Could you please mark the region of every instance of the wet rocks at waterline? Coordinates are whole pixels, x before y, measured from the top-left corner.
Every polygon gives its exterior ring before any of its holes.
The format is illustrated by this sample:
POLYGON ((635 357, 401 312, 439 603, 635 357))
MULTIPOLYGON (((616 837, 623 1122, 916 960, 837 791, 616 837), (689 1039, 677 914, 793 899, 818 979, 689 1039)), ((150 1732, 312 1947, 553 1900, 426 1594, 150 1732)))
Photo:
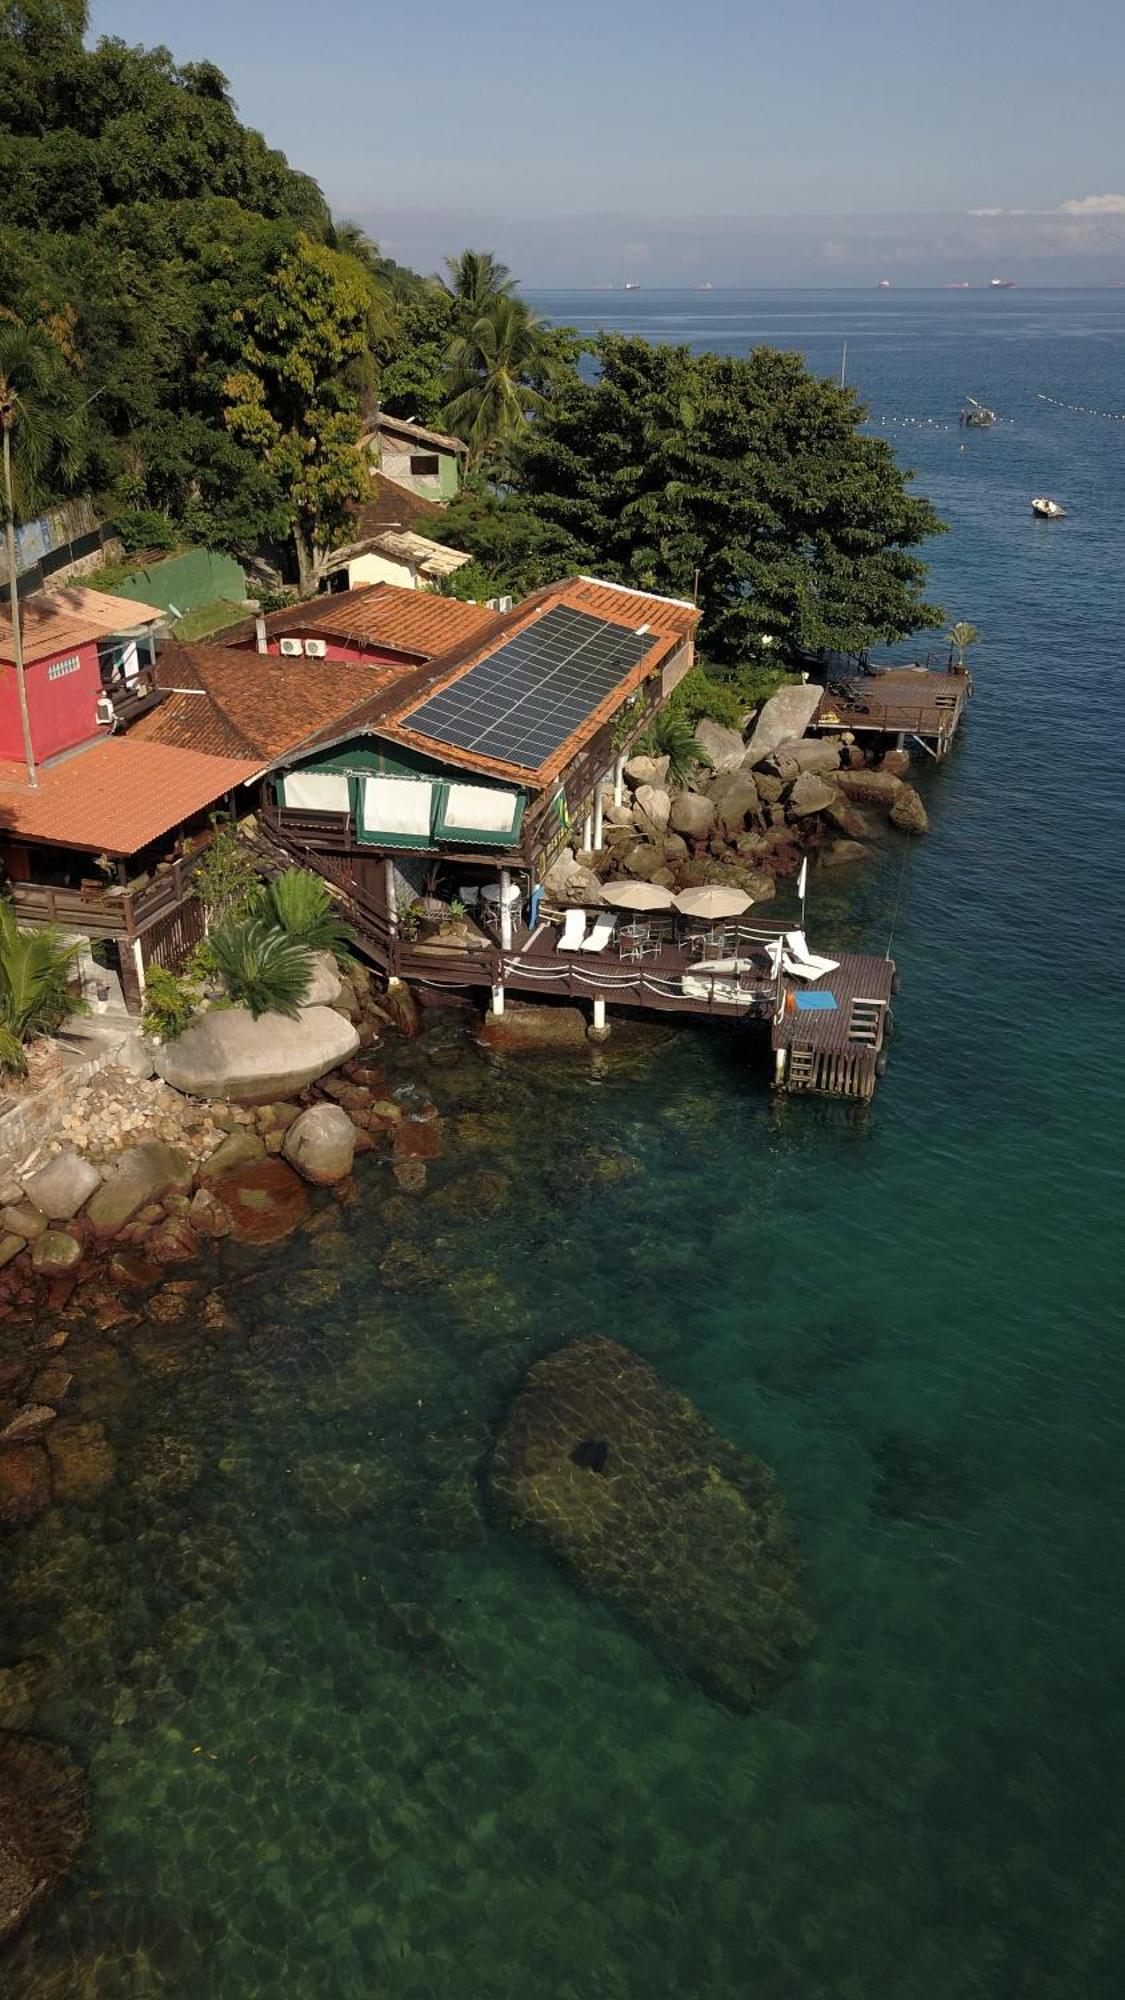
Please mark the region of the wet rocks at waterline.
POLYGON ((53 1890, 70 1869, 88 1834, 85 1783, 78 1769, 62 1749, 28 1736, 0 1731, 0 1942, 14 1934, 39 1902, 53 1890))
POLYGON ((568 1567, 582 1586, 622 1610, 654 1649, 721 1701, 739 1710, 759 1706, 795 1670, 812 1630, 799 1590, 800 1561, 772 1470, 725 1439, 687 1399, 665 1384, 641 1358, 606 1338, 574 1339, 532 1369, 500 1432, 490 1473, 490 1490, 513 1525, 529 1531, 568 1567))

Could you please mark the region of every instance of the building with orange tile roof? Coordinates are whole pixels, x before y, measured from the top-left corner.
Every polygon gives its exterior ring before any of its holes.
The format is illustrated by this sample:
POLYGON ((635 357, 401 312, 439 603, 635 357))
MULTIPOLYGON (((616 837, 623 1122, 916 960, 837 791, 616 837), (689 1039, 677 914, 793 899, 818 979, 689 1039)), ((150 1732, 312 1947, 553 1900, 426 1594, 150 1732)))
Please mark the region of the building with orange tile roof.
MULTIPOLYGON (((36 763, 98 736, 100 699, 109 687, 135 683, 139 671, 138 638, 144 642, 150 659, 154 651, 154 629, 166 616, 160 608, 74 585, 37 592, 19 600, 19 616, 31 749, 36 763)), ((0 614, 0 759, 24 757, 25 750, 15 658, 15 637, 10 609, 0 614)))
POLYGON ((228 629, 219 638, 224 647, 260 649, 290 657, 316 657, 350 662, 423 663, 486 628, 495 614, 478 604, 379 582, 359 589, 322 595, 228 629))

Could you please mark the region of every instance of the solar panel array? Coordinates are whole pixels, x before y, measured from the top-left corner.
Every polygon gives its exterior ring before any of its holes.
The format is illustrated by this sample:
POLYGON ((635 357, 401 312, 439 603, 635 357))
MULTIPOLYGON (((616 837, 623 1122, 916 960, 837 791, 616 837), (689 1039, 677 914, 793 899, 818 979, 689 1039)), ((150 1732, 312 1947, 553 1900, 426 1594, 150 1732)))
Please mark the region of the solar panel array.
POLYGON ((652 633, 638 633, 562 606, 554 608, 400 721, 429 738, 527 769, 537 769, 613 690, 653 645, 652 633))

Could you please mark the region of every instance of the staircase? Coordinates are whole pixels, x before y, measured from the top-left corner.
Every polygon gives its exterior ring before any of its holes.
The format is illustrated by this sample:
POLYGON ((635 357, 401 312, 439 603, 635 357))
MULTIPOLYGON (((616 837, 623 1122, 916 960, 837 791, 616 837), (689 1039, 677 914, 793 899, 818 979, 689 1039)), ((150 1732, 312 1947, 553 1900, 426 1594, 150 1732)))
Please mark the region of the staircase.
POLYGON ((787 1088, 791 1090, 809 1090, 815 1088, 815 1068, 813 1051, 809 1048, 801 1047, 792 1047, 789 1052, 785 1080, 787 1088))
POLYGON ((881 1045, 883 1034, 885 1001, 856 997, 851 1003, 848 1031, 849 1040, 875 1048, 881 1045))

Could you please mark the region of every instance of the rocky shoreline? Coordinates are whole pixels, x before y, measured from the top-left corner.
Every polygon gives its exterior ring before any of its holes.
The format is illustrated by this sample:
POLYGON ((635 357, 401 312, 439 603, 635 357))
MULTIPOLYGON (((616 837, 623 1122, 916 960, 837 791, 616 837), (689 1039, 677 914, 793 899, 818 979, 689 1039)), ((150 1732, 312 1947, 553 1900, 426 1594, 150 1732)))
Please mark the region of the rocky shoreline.
POLYGON ((912 762, 906 749, 891 749, 873 760, 849 732, 813 737, 806 734, 823 690, 803 684, 783 687, 737 730, 705 719, 694 728, 701 756, 690 773, 676 779, 668 756, 634 756, 623 768, 629 797, 604 806, 603 849, 597 853, 572 846, 562 849, 545 880, 546 893, 556 903, 598 905, 604 880, 626 876, 678 889, 707 884, 728 884, 763 904, 775 897, 778 880, 796 874, 806 857, 831 869, 864 860, 889 826, 904 835, 925 833, 929 822, 918 790, 907 781, 912 762))

